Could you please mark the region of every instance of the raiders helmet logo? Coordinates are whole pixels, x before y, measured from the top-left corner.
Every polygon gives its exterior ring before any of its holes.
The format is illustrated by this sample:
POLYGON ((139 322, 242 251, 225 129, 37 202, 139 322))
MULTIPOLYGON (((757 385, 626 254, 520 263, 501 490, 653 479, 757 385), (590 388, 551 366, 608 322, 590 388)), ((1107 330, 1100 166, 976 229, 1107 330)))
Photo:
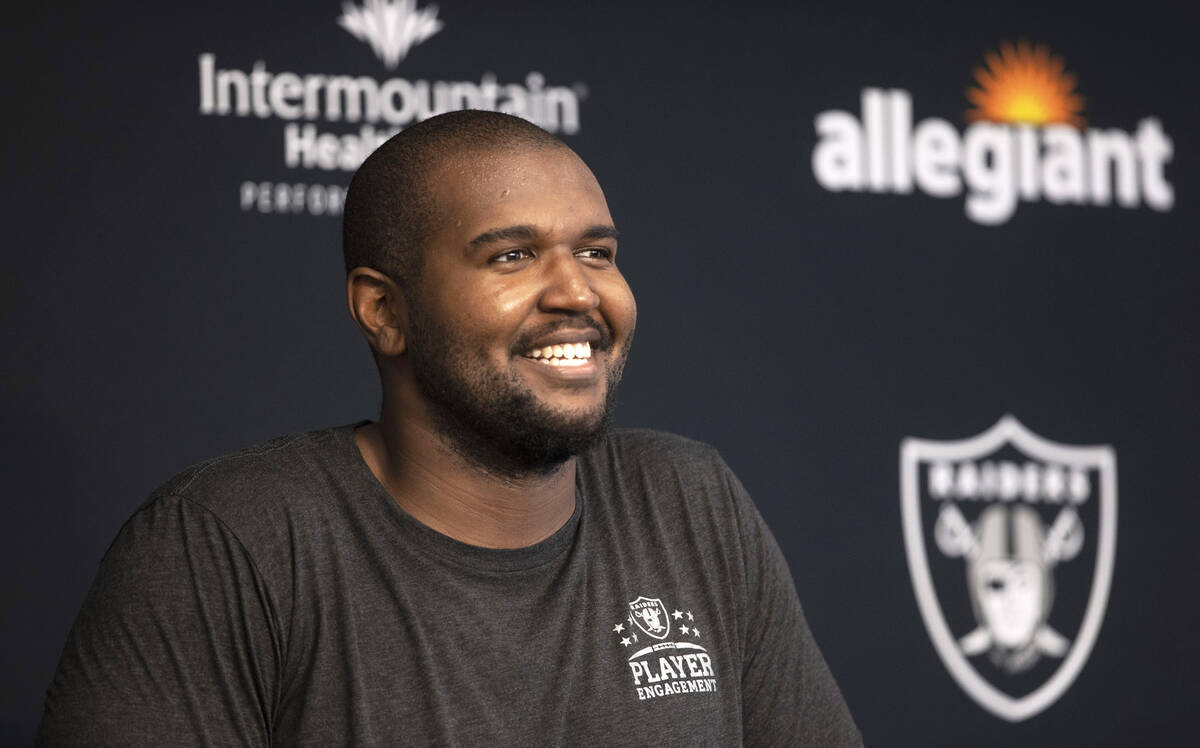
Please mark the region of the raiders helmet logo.
POLYGON ((1047 441, 1007 415, 985 433, 956 442, 907 438, 901 444, 901 497, 903 528, 909 566, 920 611, 937 652, 958 684, 982 707, 1011 722, 1026 719, 1055 703, 1077 677, 1095 642, 1106 607, 1115 556, 1117 503, 1115 454, 1110 446, 1070 446, 1047 441))

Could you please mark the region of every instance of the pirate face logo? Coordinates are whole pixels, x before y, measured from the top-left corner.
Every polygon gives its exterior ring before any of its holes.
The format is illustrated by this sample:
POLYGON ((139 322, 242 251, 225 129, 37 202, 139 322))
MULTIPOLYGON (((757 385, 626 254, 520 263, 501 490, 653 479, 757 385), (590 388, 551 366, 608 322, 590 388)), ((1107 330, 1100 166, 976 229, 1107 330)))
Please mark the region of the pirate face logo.
POLYGON ((1012 722, 1027 718, 1051 705, 1072 683, 1091 651, 1106 605, 1115 551, 1116 519, 1115 457, 1111 447, 1075 447, 1048 442, 1029 431, 1010 416, 983 434, 960 442, 906 439, 902 446, 902 509, 906 547, 918 603, 935 647, 955 680, 984 708, 1012 722))
POLYGON ((987 652, 997 667, 1010 674, 1028 670, 1044 655, 1062 658, 1069 643, 1047 623, 1054 597, 1054 569, 1060 562, 1072 560, 1080 551, 1084 542, 1082 523, 1071 505, 1061 508, 1053 525, 1047 528, 1037 511, 1027 506, 992 505, 982 510, 975 525, 970 527, 954 502, 948 501, 943 504, 934 528, 934 536, 940 550, 948 557, 965 558, 968 593, 978 627, 959 640, 960 649, 969 656, 987 652))

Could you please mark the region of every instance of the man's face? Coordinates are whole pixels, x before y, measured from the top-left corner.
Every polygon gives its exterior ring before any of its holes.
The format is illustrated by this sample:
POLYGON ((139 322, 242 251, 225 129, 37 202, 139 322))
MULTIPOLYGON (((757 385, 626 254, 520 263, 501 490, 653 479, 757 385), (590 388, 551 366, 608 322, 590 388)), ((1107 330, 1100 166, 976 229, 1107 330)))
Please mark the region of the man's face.
POLYGON ((462 454, 486 467, 508 473, 545 471, 588 445, 605 427, 634 329, 636 313, 633 295, 615 263, 617 245, 612 221, 601 189, 587 167, 567 149, 549 148, 465 155, 445 162, 431 176, 437 226, 427 244, 419 277, 409 292, 410 329, 408 350, 414 379, 441 431, 462 454))

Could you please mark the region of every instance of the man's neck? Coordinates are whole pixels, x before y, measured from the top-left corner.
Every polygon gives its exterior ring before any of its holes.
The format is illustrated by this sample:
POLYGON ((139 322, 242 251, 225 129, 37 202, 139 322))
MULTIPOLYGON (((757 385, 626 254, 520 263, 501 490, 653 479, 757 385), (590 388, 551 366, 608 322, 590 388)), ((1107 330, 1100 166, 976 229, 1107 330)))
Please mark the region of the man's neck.
POLYGON ((386 407, 380 421, 356 429, 355 439, 367 465, 401 508, 430 528, 464 543, 491 548, 522 548, 544 540, 567 523, 575 509, 575 457, 548 473, 506 479, 472 463, 454 451, 441 435, 419 421, 389 417, 386 407))

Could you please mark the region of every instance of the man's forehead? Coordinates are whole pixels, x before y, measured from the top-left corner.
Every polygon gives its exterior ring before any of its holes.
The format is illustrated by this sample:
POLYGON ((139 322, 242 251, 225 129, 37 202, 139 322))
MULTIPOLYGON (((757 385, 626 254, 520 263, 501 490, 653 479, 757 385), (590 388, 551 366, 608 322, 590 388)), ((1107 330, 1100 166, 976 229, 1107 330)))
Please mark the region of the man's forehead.
POLYGON ((449 155, 430 171, 429 193, 440 216, 457 223, 461 220, 490 220, 486 216, 509 211, 542 210, 592 214, 590 221, 594 222, 597 215, 607 216, 607 207, 602 190, 589 169, 573 151, 564 147, 532 148, 462 152, 449 155))
POLYGON ((431 171, 431 177, 456 182, 463 180, 493 180, 533 175, 543 176, 548 175, 576 174, 582 171, 590 174, 590 170, 574 152, 565 146, 551 145, 523 145, 513 147, 467 148, 449 151, 438 158, 431 171))

